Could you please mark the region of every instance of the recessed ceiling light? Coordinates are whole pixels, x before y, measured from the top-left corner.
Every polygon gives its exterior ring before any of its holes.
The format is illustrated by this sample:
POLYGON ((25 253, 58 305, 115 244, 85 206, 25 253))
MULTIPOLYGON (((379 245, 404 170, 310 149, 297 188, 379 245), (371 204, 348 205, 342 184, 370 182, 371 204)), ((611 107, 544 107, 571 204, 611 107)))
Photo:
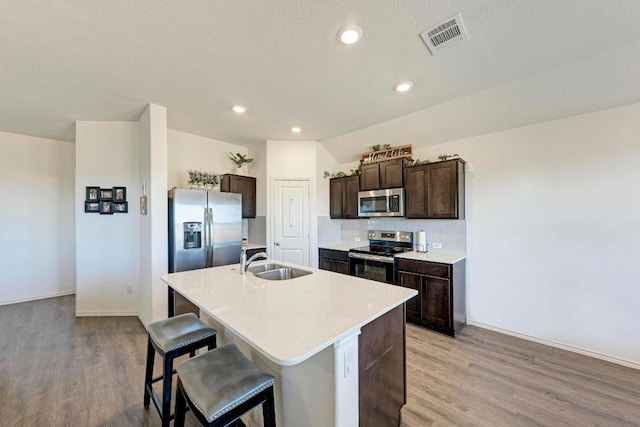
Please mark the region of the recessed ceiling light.
POLYGON ((302 129, 299 127, 292 127, 291 130, 291 132, 296 133, 300 133, 302 129))
POLYGON ((236 104, 237 105, 232 105, 231 108, 234 112, 241 114, 245 112, 246 112, 247 108, 246 107, 242 105, 236 104))
POLYGON ((359 26, 352 24, 342 27, 338 32, 338 39, 343 43, 349 45, 353 44, 359 41, 362 36, 362 30, 359 26))
POLYGON ((413 86, 413 82, 411 81, 403 81, 394 85, 394 90, 397 92, 405 92, 410 90, 413 86))

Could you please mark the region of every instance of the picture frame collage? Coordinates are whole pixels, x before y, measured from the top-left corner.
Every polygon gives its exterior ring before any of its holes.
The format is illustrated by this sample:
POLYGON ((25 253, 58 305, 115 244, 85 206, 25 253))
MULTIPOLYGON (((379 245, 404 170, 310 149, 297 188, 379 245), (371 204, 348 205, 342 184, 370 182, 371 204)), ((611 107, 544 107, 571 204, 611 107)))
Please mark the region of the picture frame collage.
POLYGON ((97 186, 86 186, 85 213, 97 213, 107 215, 111 215, 115 213, 128 213, 128 204, 126 196, 126 187, 101 188, 97 186))

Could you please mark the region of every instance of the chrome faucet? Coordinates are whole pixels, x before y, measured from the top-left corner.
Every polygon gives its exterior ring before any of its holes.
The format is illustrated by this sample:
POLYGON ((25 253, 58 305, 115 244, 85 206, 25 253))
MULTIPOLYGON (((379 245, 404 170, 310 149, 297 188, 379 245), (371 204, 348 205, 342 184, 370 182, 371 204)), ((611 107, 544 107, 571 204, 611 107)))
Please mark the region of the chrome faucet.
POLYGON ((252 262, 258 259, 268 259, 268 254, 265 252, 260 252, 255 254, 248 259, 246 253, 247 248, 243 245, 241 252, 240 258, 241 270, 241 274, 245 274, 248 267, 252 262))

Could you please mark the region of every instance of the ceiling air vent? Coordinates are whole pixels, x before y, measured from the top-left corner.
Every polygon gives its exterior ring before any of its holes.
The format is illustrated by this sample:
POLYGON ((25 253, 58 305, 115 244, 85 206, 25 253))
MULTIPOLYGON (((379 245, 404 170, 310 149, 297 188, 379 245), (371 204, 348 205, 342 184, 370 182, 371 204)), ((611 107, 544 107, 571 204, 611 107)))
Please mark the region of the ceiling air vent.
POLYGON ((444 22, 424 31, 419 34, 433 55, 435 55, 439 51, 456 43, 469 38, 464 27, 460 13, 458 13, 444 22))

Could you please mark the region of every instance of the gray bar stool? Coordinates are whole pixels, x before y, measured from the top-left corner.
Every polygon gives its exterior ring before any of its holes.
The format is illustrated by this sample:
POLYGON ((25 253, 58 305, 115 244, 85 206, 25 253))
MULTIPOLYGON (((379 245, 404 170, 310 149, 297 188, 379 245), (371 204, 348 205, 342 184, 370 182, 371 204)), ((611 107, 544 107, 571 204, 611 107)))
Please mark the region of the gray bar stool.
POLYGON ((226 426, 237 420, 244 414, 262 403, 263 427, 276 427, 273 384, 275 377, 259 369, 241 353, 233 343, 205 353, 182 363, 176 368, 178 376, 176 403, 175 427, 183 427, 185 422, 186 405, 188 404, 195 416, 202 425, 212 427, 226 426))
POLYGON ((145 379, 144 406, 148 408, 151 398, 162 420, 162 426, 167 427, 174 416, 171 412, 171 392, 174 359, 188 353, 194 358, 196 351, 206 345, 210 351, 216 347, 216 330, 205 324, 193 313, 187 313, 152 323, 147 326, 149 331, 145 379), (153 370, 156 350, 164 359, 163 374, 153 378, 153 370), (163 378, 162 402, 152 385, 163 378))

